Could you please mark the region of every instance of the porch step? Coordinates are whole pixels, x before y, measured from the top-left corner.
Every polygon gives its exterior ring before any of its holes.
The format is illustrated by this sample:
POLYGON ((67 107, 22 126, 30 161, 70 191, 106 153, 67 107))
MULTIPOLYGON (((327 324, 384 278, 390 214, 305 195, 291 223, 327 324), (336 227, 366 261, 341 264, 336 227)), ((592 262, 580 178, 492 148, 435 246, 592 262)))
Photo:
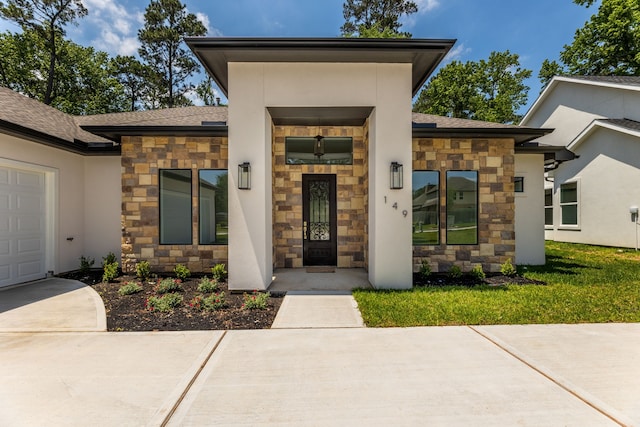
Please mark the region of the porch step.
POLYGON ((363 328, 364 324, 356 302, 350 292, 346 291, 289 291, 283 301, 271 329, 318 328, 363 328))

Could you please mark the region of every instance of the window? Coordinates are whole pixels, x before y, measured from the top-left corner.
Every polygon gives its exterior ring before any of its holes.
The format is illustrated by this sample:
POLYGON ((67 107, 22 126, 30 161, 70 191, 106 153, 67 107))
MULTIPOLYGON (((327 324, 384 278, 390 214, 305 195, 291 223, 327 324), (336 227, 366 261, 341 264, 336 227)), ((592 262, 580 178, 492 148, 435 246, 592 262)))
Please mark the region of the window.
POLYGON ((199 170, 199 244, 203 245, 218 244, 228 244, 228 175, 227 170, 199 170))
POLYGON ((160 170, 159 176, 160 210, 160 244, 192 244, 192 180, 191 170, 160 170))
POLYGON ((553 188, 544 189, 545 193, 545 226, 553 226, 553 188))
POLYGON ((447 224, 446 234, 447 244, 478 244, 478 173, 475 171, 447 171, 446 176, 447 206, 446 204, 447 224))
POLYGON ((524 192, 524 177, 518 176, 514 178, 514 190, 516 193, 520 193, 524 192))
POLYGON ((412 211, 413 245, 439 245, 439 172, 435 171, 414 171, 412 175, 413 187, 412 192, 413 196, 412 211))
POLYGON ((578 182, 571 182, 569 183, 561 184, 560 189, 561 225, 578 226, 578 182))
POLYGON ((314 137, 287 137, 285 141, 286 151, 286 164, 334 164, 349 165, 353 164, 353 142, 351 137, 327 137, 318 139, 314 137))

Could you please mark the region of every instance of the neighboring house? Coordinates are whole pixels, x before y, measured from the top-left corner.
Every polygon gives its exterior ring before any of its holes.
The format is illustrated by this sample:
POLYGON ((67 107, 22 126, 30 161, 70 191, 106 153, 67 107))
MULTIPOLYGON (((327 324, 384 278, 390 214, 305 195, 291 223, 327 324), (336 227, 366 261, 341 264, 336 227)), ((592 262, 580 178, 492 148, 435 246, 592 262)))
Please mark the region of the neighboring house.
POLYGON ((621 247, 637 247, 638 241, 637 218, 632 218, 630 210, 640 205, 640 97, 640 77, 604 76, 554 77, 523 119, 522 125, 552 127, 556 129, 552 134, 538 139, 542 143, 564 146, 580 157, 570 162, 562 164, 545 178, 545 237, 550 240, 621 247))
POLYGON ((496 271, 509 258, 521 264, 544 264, 544 222, 543 177, 545 162, 553 162, 556 151, 530 142, 549 133, 549 129, 496 124, 411 113, 411 100, 452 46, 453 40, 281 39, 192 38, 186 41, 229 99, 229 107, 192 107, 80 117, 72 117, 5 89, 0 90, 0 216, 7 219, 0 226, 0 286, 78 268, 80 255, 100 259, 110 251, 120 254, 124 270, 131 270, 137 261, 148 260, 155 271, 171 271, 178 262, 203 273, 219 261, 228 265, 230 289, 268 289, 275 269, 322 265, 366 269, 374 287, 409 288, 412 284, 412 273, 426 259, 434 271, 447 271, 454 263, 466 271, 480 263, 486 271, 496 271), (515 194, 516 176, 524 190, 515 194))

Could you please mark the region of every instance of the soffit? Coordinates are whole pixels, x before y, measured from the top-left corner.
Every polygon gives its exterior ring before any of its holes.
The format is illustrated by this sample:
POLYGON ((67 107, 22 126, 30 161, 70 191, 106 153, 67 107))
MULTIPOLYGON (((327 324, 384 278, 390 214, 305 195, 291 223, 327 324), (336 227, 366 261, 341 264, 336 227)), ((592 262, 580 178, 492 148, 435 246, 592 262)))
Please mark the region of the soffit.
POLYGON ((274 125, 280 126, 284 125, 295 126, 363 126, 373 110, 373 107, 267 107, 274 125))
POLYGON ((233 62, 330 63, 412 63, 412 88, 414 96, 456 42, 451 39, 374 39, 340 38, 211 38, 185 38, 187 44, 199 59, 226 96, 228 96, 228 63, 233 62))

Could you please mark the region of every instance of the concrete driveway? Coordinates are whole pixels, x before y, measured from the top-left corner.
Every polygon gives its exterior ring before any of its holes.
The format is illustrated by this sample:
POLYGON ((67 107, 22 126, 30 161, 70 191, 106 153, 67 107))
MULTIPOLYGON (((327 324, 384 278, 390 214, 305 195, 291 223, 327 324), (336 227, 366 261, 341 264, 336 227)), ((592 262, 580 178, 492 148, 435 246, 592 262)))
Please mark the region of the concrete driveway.
POLYGON ((640 324, 565 325, 397 328, 285 329, 276 330, 124 333, 88 332, 42 333, 0 333, 0 426, 78 425, 115 426, 164 425, 196 426, 209 425, 420 425, 465 426, 471 425, 574 426, 640 425, 640 324))

